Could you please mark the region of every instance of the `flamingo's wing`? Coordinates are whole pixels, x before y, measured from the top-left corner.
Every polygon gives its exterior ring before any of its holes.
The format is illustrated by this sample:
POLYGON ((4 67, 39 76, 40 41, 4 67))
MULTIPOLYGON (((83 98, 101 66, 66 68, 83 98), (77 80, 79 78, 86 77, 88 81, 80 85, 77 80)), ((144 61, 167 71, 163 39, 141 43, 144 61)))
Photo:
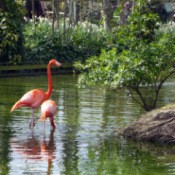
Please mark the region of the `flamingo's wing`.
POLYGON ((35 108, 42 104, 42 103, 45 99, 46 97, 44 96, 46 96, 44 91, 39 89, 36 89, 32 90, 23 95, 20 100, 16 102, 13 106, 11 110, 11 112, 17 108, 25 106, 28 107, 35 108))

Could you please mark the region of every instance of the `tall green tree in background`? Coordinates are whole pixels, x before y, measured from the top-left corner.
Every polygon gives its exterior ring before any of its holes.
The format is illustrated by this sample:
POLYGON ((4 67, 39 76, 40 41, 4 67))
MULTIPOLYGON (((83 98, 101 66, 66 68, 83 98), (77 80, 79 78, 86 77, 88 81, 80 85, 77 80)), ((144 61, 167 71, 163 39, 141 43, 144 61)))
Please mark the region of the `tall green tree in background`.
POLYGON ((1 0, 0 3, 0 63, 3 64, 17 64, 21 62, 23 53, 23 37, 22 33, 23 21, 23 14, 21 9, 21 4, 16 2, 13 0, 1 0))
POLYGON ((76 65, 77 68, 82 71, 81 75, 79 77, 79 85, 97 85, 116 91, 121 88, 125 88, 136 102, 143 108, 147 111, 149 111, 157 107, 158 96, 163 84, 169 77, 175 73, 175 35, 173 30, 165 30, 163 26, 160 23, 158 15, 152 12, 145 2, 145 1, 138 0, 134 8, 133 12, 128 19, 127 24, 118 27, 116 31, 116 38, 117 46, 111 50, 107 51, 103 50, 100 56, 96 56, 89 59, 84 64, 79 62, 76 65))

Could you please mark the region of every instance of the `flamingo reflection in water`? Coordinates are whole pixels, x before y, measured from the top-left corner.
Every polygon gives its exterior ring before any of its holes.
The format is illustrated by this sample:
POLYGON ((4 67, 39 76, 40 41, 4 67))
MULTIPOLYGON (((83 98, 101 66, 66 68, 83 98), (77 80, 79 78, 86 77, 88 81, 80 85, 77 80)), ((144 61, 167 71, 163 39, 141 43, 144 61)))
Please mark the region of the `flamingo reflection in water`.
POLYGON ((30 160, 35 162, 35 164, 41 164, 41 162, 46 162, 47 160, 47 173, 45 174, 51 174, 53 161, 56 157, 55 154, 56 150, 56 146, 54 138, 54 131, 53 129, 50 133, 49 138, 47 141, 45 138, 42 140, 38 140, 33 134, 31 138, 24 140, 16 140, 16 139, 11 141, 11 145, 12 151, 16 152, 14 153, 19 153, 25 160, 26 163, 29 159, 30 160))

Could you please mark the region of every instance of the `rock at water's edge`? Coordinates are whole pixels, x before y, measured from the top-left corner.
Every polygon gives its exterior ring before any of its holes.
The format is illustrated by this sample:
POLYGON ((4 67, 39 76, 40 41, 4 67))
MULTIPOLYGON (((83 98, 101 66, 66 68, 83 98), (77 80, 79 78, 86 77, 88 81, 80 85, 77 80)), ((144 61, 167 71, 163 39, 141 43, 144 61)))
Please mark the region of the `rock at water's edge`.
POLYGON ((160 143, 175 143, 175 105, 168 105, 159 109, 155 110, 154 110, 145 114, 139 119, 135 122, 129 126, 123 129, 122 134, 124 137, 134 139, 134 140, 145 141, 160 143))

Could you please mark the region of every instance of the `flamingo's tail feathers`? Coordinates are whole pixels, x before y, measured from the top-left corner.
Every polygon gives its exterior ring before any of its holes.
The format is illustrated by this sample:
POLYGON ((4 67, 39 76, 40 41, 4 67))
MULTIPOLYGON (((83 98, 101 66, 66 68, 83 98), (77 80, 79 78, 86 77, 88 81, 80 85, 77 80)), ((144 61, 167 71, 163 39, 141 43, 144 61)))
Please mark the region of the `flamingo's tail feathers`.
POLYGON ((19 101, 15 103, 12 107, 10 111, 11 112, 12 112, 16 109, 20 107, 24 106, 23 103, 22 103, 19 101))

